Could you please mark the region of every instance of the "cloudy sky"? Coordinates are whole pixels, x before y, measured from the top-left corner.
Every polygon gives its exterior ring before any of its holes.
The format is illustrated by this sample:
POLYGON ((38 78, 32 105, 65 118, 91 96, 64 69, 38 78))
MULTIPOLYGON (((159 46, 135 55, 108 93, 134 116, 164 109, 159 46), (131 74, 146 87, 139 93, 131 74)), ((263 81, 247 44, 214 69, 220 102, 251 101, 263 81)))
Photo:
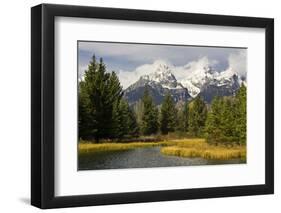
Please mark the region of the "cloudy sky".
POLYGON ((82 76, 88 65, 93 53, 98 58, 102 57, 106 66, 109 71, 115 71, 118 75, 121 83, 124 89, 137 80, 138 80, 141 75, 148 74, 153 71, 153 64, 161 62, 166 63, 176 71, 175 75, 177 79, 183 78, 193 69, 209 65, 219 71, 223 71, 231 68, 241 75, 246 76, 246 69, 247 65, 246 56, 246 49, 240 48, 205 47, 199 46, 185 46, 163 45, 139 44, 120 43, 98 42, 92 42, 78 41, 78 71, 80 76, 82 76))

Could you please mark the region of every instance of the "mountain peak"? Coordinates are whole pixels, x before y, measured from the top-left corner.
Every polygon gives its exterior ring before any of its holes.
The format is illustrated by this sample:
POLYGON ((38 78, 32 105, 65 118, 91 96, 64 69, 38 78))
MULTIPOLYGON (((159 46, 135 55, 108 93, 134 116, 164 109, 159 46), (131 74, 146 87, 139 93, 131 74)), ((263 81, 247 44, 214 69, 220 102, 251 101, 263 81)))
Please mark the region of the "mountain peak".
POLYGON ((152 67, 153 71, 150 75, 151 76, 163 76, 161 77, 173 76, 171 68, 173 66, 171 65, 165 61, 161 60, 157 60, 153 63, 152 67))
POLYGON ((176 67, 162 60, 158 60, 148 66, 150 67, 149 74, 141 76, 138 81, 137 81, 125 90, 125 97, 133 102, 136 102, 142 94, 145 88, 149 88, 150 92, 154 95, 154 98, 159 104, 167 92, 173 95, 174 100, 181 100, 185 101, 200 95, 205 101, 210 102, 214 96, 229 96, 234 94, 240 87, 242 83, 246 82, 246 77, 244 78, 234 71, 233 69, 229 68, 223 71, 218 71, 211 66, 206 59, 201 63, 185 66, 180 70, 177 70, 176 67), (182 73, 179 76, 179 71, 182 73), (176 74, 177 78, 175 77, 174 73, 176 74))
POLYGON ((204 66, 203 69, 205 73, 214 74, 216 73, 215 69, 212 69, 214 68, 208 65, 206 66, 204 66))
POLYGON ((172 71, 169 64, 167 62, 160 60, 158 60, 153 63, 153 72, 147 75, 141 76, 141 78, 139 79, 145 80, 151 82, 155 82, 160 84, 164 87, 171 89, 183 88, 182 85, 177 82, 177 80, 172 72, 172 71))
POLYGON ((190 96, 187 89, 182 86, 177 80, 172 71, 171 67, 174 67, 164 61, 158 60, 152 64, 151 72, 150 74, 141 76, 138 81, 133 84, 126 89, 124 93, 126 99, 128 99, 131 104, 136 103, 142 96, 145 89, 148 89, 150 94, 152 95, 154 101, 157 105, 162 103, 166 93, 170 93, 172 95, 174 102, 182 101, 186 101, 190 99, 190 96))

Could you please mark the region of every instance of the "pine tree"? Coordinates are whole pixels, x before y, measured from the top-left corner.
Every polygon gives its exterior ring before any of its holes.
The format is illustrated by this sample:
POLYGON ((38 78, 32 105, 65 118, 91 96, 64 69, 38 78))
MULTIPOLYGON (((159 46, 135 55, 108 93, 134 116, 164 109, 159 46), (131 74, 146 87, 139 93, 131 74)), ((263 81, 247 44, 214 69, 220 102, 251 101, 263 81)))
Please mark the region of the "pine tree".
POLYGON ((207 115, 207 117, 205 129, 207 141, 210 143, 220 143, 223 137, 222 114, 222 99, 218 97, 215 97, 212 101, 210 110, 209 111, 207 115))
POLYGON ((135 105, 133 105, 134 114, 135 114, 138 125, 141 126, 143 113, 144 109, 143 101, 141 99, 137 101, 135 105))
POLYGON ((115 104, 113 108, 113 126, 112 137, 115 138, 121 139, 127 137, 137 137, 139 133, 139 129, 137 123, 136 118, 133 112, 130 108, 128 104, 128 102, 123 99, 122 98, 120 102, 115 104))
POLYGON ((128 108, 129 112, 128 110, 128 124, 129 130, 128 135, 131 137, 138 137, 139 135, 139 127, 137 121, 136 115, 132 109, 130 108, 128 108))
POLYGON ((91 98, 90 94, 92 93, 93 81, 95 74, 96 76, 96 71, 98 67, 98 64, 96 60, 95 56, 93 56, 91 62, 88 66, 88 70, 85 71, 85 73, 84 80, 80 81, 79 84, 79 124, 78 122, 79 128, 79 138, 84 139, 88 139, 94 136, 97 132, 96 123, 97 122, 95 118, 96 110, 92 107, 91 98))
POLYGON ((179 110, 178 115, 178 120, 177 118, 178 124, 178 130, 185 133, 188 131, 189 113, 188 102, 185 102, 182 108, 179 110))
POLYGON ((146 87, 144 94, 142 98, 143 108, 144 108, 143 111, 141 122, 142 133, 145 135, 149 135, 157 133, 158 129, 158 110, 154 104, 151 96, 150 96, 148 91, 146 87))
POLYGON ((202 99, 202 98, 198 96, 189 104, 188 109, 189 107, 189 125, 188 130, 189 128, 189 133, 195 136, 199 136, 203 134, 203 132, 205 125, 207 114, 207 109, 206 105, 202 99))
POLYGON ((79 129, 79 138, 83 139, 87 139, 88 138, 92 135, 94 134, 92 126, 91 127, 92 123, 91 114, 89 108, 88 109, 89 104, 87 96, 87 94, 81 92, 80 88, 83 87, 83 82, 80 82, 79 89, 78 103, 79 105, 79 113, 78 123, 79 129))
POLYGON ((167 93, 164 98, 161 108, 160 127, 162 133, 165 134, 169 133, 170 132, 174 132, 176 128, 177 114, 177 110, 176 110, 174 102, 171 95, 168 93, 167 93))
POLYGON ((246 88, 243 84, 237 93, 235 97, 225 97, 217 98, 219 97, 214 98, 211 104, 211 108, 208 113, 206 124, 206 128, 205 128, 207 140, 210 143, 233 143, 246 144, 246 88))
POLYGON ((112 120, 111 137, 114 138, 120 139, 124 137, 124 136, 128 131, 127 121, 127 117, 126 103, 122 100, 119 102, 115 102, 113 108, 112 116, 112 120))
POLYGON ((221 105, 222 110, 221 121, 222 130, 223 134, 223 138, 222 138, 225 143, 229 143, 236 142, 239 140, 236 134, 235 135, 235 131, 238 113, 237 105, 235 102, 235 97, 224 97, 223 100, 222 107, 221 105))
POLYGON ((242 144, 246 144, 247 134, 247 90, 244 84, 243 83, 236 95, 236 102, 238 110, 238 113, 236 125, 236 131, 239 136, 239 143, 242 144))
POLYGON ((114 72, 110 73, 106 72, 106 68, 101 58, 98 63, 94 55, 85 73, 84 78, 79 84, 79 97, 82 98, 78 100, 81 105, 79 105, 79 112, 82 112, 79 115, 79 137, 93 137, 98 143, 101 138, 109 138, 112 131, 112 117, 113 107, 115 102, 119 102, 123 95, 122 88, 116 75, 114 72), (84 135, 82 134, 87 133, 84 135))

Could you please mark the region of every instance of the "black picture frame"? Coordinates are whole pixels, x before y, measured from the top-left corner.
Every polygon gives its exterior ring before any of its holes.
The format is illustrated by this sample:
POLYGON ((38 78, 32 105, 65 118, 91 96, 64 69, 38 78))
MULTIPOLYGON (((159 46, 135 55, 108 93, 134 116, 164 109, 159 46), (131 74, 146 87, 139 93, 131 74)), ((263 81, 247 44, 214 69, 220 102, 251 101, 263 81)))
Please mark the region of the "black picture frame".
POLYGON ((274 193, 274 20, 270 18, 264 18, 233 16, 200 14, 172 12, 108 8, 96 7, 74 6, 46 4, 42 4, 31 8, 31 204, 42 209, 53 208, 114 204, 148 202, 205 198, 215 198, 220 197, 270 194, 274 193), (54 59, 54 21, 57 16, 69 17, 92 18, 154 22, 191 24, 244 27, 257 28, 261 28, 265 29, 265 42, 266 46, 265 51, 265 88, 266 92, 265 121, 265 184, 257 185, 231 186, 207 188, 154 191, 121 193, 63 196, 57 197, 54 195, 55 183, 54 157, 55 110, 54 59))

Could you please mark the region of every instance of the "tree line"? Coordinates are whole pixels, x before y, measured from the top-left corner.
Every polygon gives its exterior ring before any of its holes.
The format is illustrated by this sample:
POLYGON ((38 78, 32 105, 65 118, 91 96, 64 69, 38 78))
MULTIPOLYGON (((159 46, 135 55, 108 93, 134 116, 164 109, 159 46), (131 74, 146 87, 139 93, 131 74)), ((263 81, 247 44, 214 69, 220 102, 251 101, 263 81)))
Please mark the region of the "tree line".
POLYGON ((211 143, 216 143, 234 142, 242 144, 246 144, 246 88, 243 84, 235 96, 231 97, 215 97, 209 106, 198 96, 189 102, 185 102, 182 107, 177 107, 171 95, 167 92, 160 107, 155 105, 147 89, 145 91, 140 101, 133 107, 129 106, 128 102, 123 98, 123 91, 118 78, 115 72, 106 72, 106 67, 101 58, 98 62, 94 55, 79 85, 79 139, 94 139, 97 143, 102 139, 116 139, 121 140, 125 138, 136 138, 142 135, 168 134, 174 132, 182 132, 194 137, 206 137, 207 141, 211 143))

